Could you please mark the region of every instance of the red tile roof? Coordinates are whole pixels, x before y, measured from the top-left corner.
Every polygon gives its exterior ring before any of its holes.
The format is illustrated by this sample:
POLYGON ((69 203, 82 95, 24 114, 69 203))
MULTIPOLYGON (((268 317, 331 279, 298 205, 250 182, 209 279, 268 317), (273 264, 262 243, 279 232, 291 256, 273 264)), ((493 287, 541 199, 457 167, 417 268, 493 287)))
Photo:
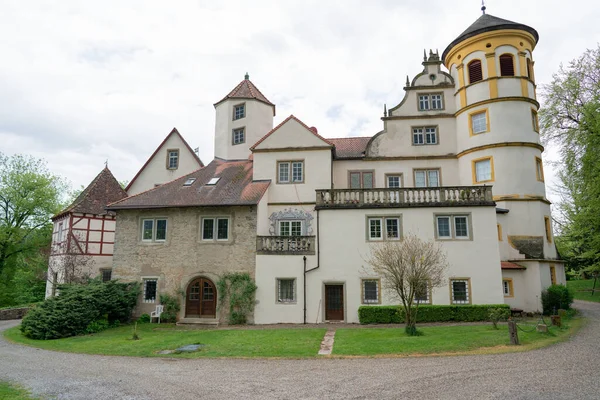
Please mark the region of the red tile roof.
POLYGON ((109 169, 106 166, 95 178, 79 195, 70 205, 52 218, 54 220, 68 213, 83 213, 99 215, 106 214, 105 206, 110 203, 120 200, 127 197, 127 193, 123 190, 121 186, 109 169))
POLYGON ((249 150, 253 150, 260 144, 290 120, 293 119, 296 121, 308 130, 314 135, 323 141, 327 144, 333 146, 333 143, 328 140, 317 133, 317 129, 313 127, 309 127, 303 122, 299 119, 293 115, 291 115, 288 117, 266 134, 253 145, 249 150))
POLYGON ((348 159, 363 158, 366 150, 366 147, 371 138, 372 137, 348 137, 344 138, 340 138, 328 139, 335 147, 335 159, 348 159))
POLYGON ((269 101, 255 85, 248 79, 248 75, 246 75, 245 79, 240 82, 232 91, 218 102, 214 104, 215 107, 219 104, 228 99, 233 99, 237 98, 242 99, 253 99, 261 102, 268 105, 272 106, 273 110, 273 115, 275 115, 275 104, 269 101))
POLYGON ((270 184, 270 180, 253 181, 252 162, 248 160, 232 161, 227 161, 220 159, 215 159, 208 165, 201 169, 162 185, 111 204, 107 208, 111 210, 126 209, 166 208, 175 207, 215 206, 257 205, 270 184), (205 185, 213 178, 221 178, 215 185, 205 185), (195 178, 194 182, 189 186, 182 185, 190 178, 195 178))
POLYGON ((191 148, 187 142, 181 135, 175 127, 171 131, 160 144, 148 159, 142 167, 128 184, 125 190, 128 191, 129 189, 149 163, 164 145, 167 141, 172 135, 178 135, 181 140, 197 162, 200 168, 205 166, 201 160, 194 150, 191 148))
POLYGON ((510 270, 524 270, 527 268, 525 267, 511 262, 503 261, 501 263, 501 269, 510 270))

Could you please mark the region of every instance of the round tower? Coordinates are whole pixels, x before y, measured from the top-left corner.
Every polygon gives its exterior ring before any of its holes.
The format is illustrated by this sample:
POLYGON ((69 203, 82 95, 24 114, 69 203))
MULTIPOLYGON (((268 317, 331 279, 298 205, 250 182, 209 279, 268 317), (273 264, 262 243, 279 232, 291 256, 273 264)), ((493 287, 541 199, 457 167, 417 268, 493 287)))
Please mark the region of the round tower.
MULTIPOLYGON (((485 14, 485 8, 481 8, 484 14, 447 46, 441 58, 456 82, 455 100, 456 104, 457 150, 460 179, 461 185, 493 185, 494 199, 500 208, 508 211, 503 221, 508 226, 498 227, 500 240, 509 241, 518 236, 525 239, 529 247, 527 257, 536 259, 555 258, 556 254, 549 225, 550 213, 550 204, 546 198, 542 161, 543 148, 540 142, 537 113, 539 106, 536 96, 532 54, 539 39, 537 31, 531 27, 485 14)), ((522 244, 515 245, 511 242, 511 246, 501 247, 502 259, 522 258, 524 253, 519 248, 522 244)))

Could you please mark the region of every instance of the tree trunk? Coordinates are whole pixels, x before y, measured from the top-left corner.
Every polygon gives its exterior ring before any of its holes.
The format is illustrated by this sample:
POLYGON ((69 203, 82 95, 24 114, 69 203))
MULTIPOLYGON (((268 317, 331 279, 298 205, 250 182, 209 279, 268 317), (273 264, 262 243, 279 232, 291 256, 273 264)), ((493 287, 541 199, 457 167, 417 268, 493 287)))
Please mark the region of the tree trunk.
POLYGON ((405 307, 405 332, 410 336, 416 336, 417 334, 416 323, 416 313, 409 307, 405 307))

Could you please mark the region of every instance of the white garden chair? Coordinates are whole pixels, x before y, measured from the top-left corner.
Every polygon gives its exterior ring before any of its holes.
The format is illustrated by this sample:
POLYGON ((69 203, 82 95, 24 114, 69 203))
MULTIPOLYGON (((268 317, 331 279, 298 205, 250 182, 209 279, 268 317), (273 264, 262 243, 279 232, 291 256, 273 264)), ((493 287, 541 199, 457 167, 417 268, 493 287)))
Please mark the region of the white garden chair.
POLYGON ((157 318, 159 325, 160 323, 160 318, 162 313, 164 309, 164 305, 157 305, 156 308, 156 310, 151 312, 150 317, 151 318, 150 323, 152 323, 153 318, 157 318))

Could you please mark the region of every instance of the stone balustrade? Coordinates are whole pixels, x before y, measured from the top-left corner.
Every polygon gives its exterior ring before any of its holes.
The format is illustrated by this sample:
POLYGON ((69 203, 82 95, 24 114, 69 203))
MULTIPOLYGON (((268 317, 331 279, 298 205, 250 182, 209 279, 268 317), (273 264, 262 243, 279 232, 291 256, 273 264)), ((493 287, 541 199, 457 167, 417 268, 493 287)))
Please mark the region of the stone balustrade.
POLYGON ((315 255, 315 236, 257 236, 257 254, 270 255, 315 255))

